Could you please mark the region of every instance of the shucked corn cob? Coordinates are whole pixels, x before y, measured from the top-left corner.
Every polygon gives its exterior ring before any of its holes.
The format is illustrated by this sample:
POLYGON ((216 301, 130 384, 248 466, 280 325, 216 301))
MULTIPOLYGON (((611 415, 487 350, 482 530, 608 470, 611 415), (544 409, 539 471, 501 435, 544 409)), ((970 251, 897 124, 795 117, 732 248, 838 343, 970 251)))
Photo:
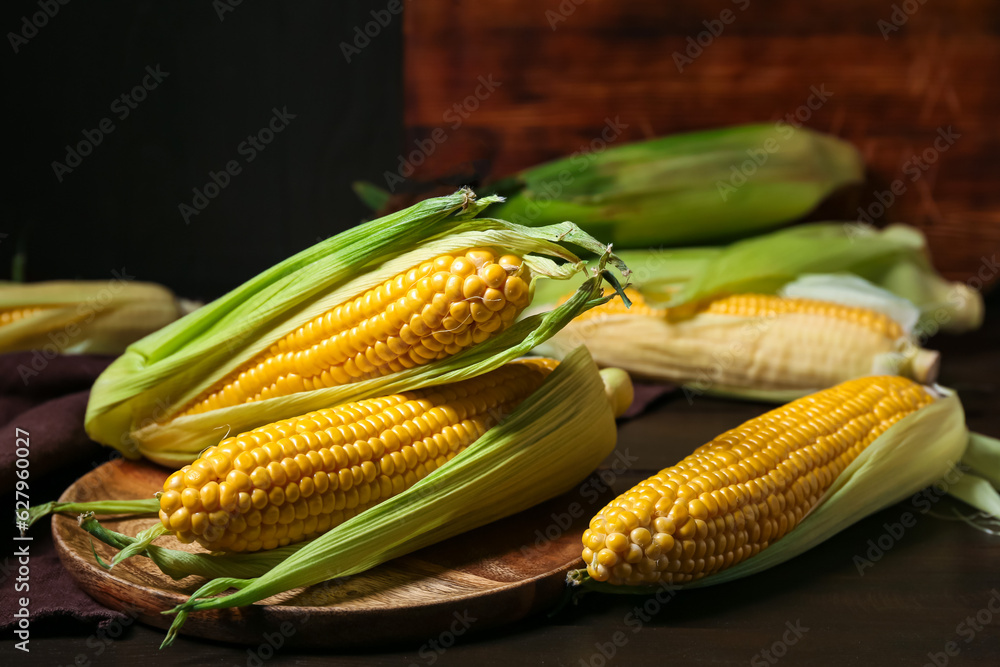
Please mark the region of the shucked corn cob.
POLYGON ((478 377, 443 386, 359 401, 274 423, 228 439, 204 452, 196 461, 169 476, 160 495, 160 519, 183 543, 195 540, 208 549, 238 552, 271 549, 311 538, 415 484, 469 446, 536 389, 556 364, 550 360, 535 359, 515 362, 478 377))
POLYGON ((589 575, 597 581, 629 585, 690 582, 726 569, 758 554, 794 529, 813 509, 842 472, 881 435, 901 419, 935 402, 927 389, 904 378, 887 376, 856 379, 804 398, 767 413, 717 437, 675 465, 640 483, 599 511, 584 534, 582 555, 589 575))
POLYGON ((601 302, 603 281, 616 282, 603 267, 608 261, 624 272, 626 267, 604 246, 569 223, 533 230, 495 219, 475 219, 478 213, 497 198, 477 199, 465 189, 347 230, 287 259, 170 326, 134 344, 99 377, 91 393, 85 423, 89 436, 133 458, 142 456, 175 468, 193 462, 203 449, 218 444, 220 437, 341 403, 457 380, 486 372, 527 353, 584 310, 601 302), (588 270, 569 248, 581 247, 602 257, 571 300, 564 305, 513 323, 529 302, 536 277, 564 280, 588 270))
POLYGON ((509 326, 529 302, 530 273, 520 257, 508 254, 502 256, 488 248, 477 248, 462 252, 441 255, 385 281, 382 285, 326 311, 277 341, 266 352, 242 366, 196 400, 181 416, 377 377, 445 358, 486 339, 509 326))
POLYGON ((901 325, 882 312, 811 299, 755 294, 736 294, 669 309, 649 305, 638 290, 627 289, 631 308, 616 300, 586 312, 548 343, 549 347, 587 345, 598 364, 623 368, 636 376, 685 384, 688 391, 745 394, 783 399, 821 389, 849 379, 880 372, 891 372, 931 382, 937 371, 937 353, 921 349, 910 341, 901 325))

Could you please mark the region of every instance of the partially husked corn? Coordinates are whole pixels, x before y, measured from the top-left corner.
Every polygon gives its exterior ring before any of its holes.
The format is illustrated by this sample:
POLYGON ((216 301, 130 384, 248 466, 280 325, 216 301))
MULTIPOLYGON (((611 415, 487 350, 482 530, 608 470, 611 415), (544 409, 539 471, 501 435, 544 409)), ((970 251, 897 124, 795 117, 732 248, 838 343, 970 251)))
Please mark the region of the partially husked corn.
POLYGON ((377 377, 444 358, 483 341, 510 325, 528 304, 530 275, 520 256, 503 255, 482 247, 458 254, 440 255, 322 314, 275 342, 270 348, 197 399, 182 414, 196 414, 225 407, 377 377))
POLYGON ((179 300, 164 286, 117 278, 107 281, 65 280, 33 282, 0 282, 0 353, 57 348, 61 354, 104 354, 119 355, 133 342, 171 323, 196 306, 193 302, 179 300))
POLYGON ((828 318, 833 321, 849 323, 888 339, 895 340, 904 335, 903 330, 896 321, 883 313, 865 308, 844 305, 812 299, 756 294, 736 294, 709 302, 702 312, 741 317, 766 317, 792 313, 801 315, 828 318))
POLYGON ((893 340, 903 336, 904 332, 898 323, 886 314, 866 308, 848 306, 820 300, 763 294, 745 293, 722 296, 699 304, 694 308, 657 308, 649 305, 640 291, 628 287, 625 291, 632 303, 631 307, 627 307, 622 300, 613 299, 582 314, 576 320, 583 321, 620 315, 656 317, 679 320, 701 313, 726 316, 767 318, 780 315, 791 314, 829 318, 834 321, 849 323, 893 340))
POLYGON ((620 585, 647 585, 659 582, 684 583, 712 574, 749 558, 787 534, 808 514, 842 471, 881 434, 905 416, 935 401, 923 386, 896 376, 858 378, 800 399, 765 414, 723 434, 680 461, 622 494, 599 512, 584 533, 582 554, 589 575, 595 580, 620 585))
POLYGON ((623 368, 635 376, 688 385, 696 391, 713 391, 736 394, 746 391, 801 392, 816 391, 853 378, 874 374, 895 373, 924 382, 935 380, 940 355, 917 346, 898 322, 879 310, 807 298, 750 293, 726 295, 669 309, 650 305, 639 291, 630 288, 625 291, 633 304, 629 309, 618 299, 584 312, 554 340, 586 345, 600 365, 623 368))
POLYGON ((289 256, 170 326, 131 345, 93 384, 84 421, 88 436, 130 458, 144 457, 175 470, 196 460, 205 449, 218 444, 221 434, 238 434, 297 415, 354 401, 406 391, 479 375, 530 353, 599 299, 604 284, 618 284, 608 267, 628 276, 628 268, 608 248, 568 221, 538 230, 479 215, 499 197, 478 198, 467 188, 447 196, 433 198, 346 230, 289 256), (519 320, 540 278, 561 282, 583 277, 569 302, 519 320), (594 254, 594 267, 589 270, 573 250, 594 254))
POLYGON ((517 361, 480 376, 446 385, 364 400, 274 423, 226 440, 166 479, 160 499, 160 521, 183 542, 196 541, 210 550, 237 552, 271 549, 314 537, 373 505, 408 488, 466 448, 537 389, 556 363, 549 359, 517 361))

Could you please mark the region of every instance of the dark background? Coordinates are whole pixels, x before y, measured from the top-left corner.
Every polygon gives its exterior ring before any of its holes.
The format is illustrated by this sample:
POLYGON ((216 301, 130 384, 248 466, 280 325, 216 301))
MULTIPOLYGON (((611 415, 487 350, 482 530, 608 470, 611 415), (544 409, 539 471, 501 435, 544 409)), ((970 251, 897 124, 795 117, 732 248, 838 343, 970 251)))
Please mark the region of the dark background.
POLYGON ((868 179, 838 211, 826 206, 818 215, 850 220, 901 176, 908 159, 929 147, 942 128, 953 128, 963 137, 876 220, 914 224, 926 234, 936 267, 951 280, 979 280, 988 296, 998 276, 986 269, 1000 246, 1000 124, 1000 85, 1000 8, 994 0, 909 4, 919 9, 887 30, 898 3, 860 0, 806 6, 790 1, 698 0, 613 2, 605 0, 410 1, 348 59, 343 51, 391 0, 275 3, 241 3, 225 12, 228 0, 174 3, 13 0, 0 9, 6 42, 3 62, 7 127, 6 215, 0 226, 0 278, 7 277, 16 251, 26 259, 28 281, 62 278, 108 279, 115 270, 167 285, 184 298, 213 299, 270 265, 369 216, 349 186, 364 179, 382 186, 419 141, 444 128, 447 138, 412 175, 421 182, 447 181, 435 194, 486 175, 493 178, 578 150, 615 117, 629 125, 621 141, 741 123, 777 121, 800 106, 814 85, 835 93, 805 124, 857 144, 868 164, 868 179), (671 57, 725 10, 739 16, 681 73, 671 57), (116 128, 60 182, 51 166, 107 117, 116 128), (230 160, 239 160, 243 170, 187 224, 179 212, 230 160), (296 116, 250 164, 239 151, 240 143, 266 126, 275 107, 296 116), (169 75, 121 120, 111 105, 157 66, 169 75), (503 84, 455 129, 445 114, 474 91, 481 76, 503 84), (13 51, 11 35, 25 31, 24 20, 41 12, 39 2, 59 10, 13 51))
POLYGON ((6 119, 7 210, 0 228, 0 278, 8 278, 15 248, 25 252, 28 281, 62 278, 107 279, 122 267, 140 280, 161 282, 187 298, 211 299, 278 261, 361 220, 368 212, 349 188, 355 178, 376 179, 393 164, 402 140, 402 19, 397 15, 349 64, 339 46, 379 3, 351 2, 242 3, 220 17, 211 2, 68 2, 14 54, 8 33, 23 31, 22 18, 40 11, 36 1, 15 0, 2 5, 6 119), (186 224, 178 208, 233 158, 244 167, 208 206, 186 224), (116 128, 60 183, 51 162, 66 160, 66 144, 75 145, 108 116, 116 128), (275 106, 297 116, 250 164, 237 151, 241 142, 267 125, 275 106), (110 104, 142 82, 147 65, 170 74, 122 121, 110 104))

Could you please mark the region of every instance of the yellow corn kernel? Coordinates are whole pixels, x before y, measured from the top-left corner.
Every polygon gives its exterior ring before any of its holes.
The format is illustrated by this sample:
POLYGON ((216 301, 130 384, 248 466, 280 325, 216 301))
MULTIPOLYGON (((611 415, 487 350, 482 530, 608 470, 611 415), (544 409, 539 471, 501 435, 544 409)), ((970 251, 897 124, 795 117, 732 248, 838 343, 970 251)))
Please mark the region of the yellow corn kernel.
POLYGON ((441 255, 393 278, 359 296, 324 313, 279 340, 265 352, 210 389, 179 414, 185 415, 373 378, 450 356, 506 328, 529 303, 529 271, 520 259, 508 254, 497 260, 493 250, 477 248, 456 256, 441 255))
MULTIPOLYGON (((613 298, 601 305, 585 311, 573 321, 580 322, 595 319, 603 319, 608 317, 621 315, 628 316, 665 317, 669 311, 664 308, 656 308, 649 306, 643 294, 633 287, 625 287, 624 292, 632 304, 628 307, 622 299, 613 298)), ((559 300, 560 305, 568 300, 572 295, 568 294, 559 300)), ((605 297, 614 295, 614 291, 606 289, 604 293, 605 297)))
MULTIPOLYGON (((695 305, 672 308, 656 308, 648 305, 642 293, 633 288, 625 288, 625 294, 633 304, 627 308, 623 300, 613 299, 580 315, 577 321, 621 315, 659 317, 677 321, 702 313, 738 317, 771 317, 787 314, 800 314, 828 318, 851 323, 875 332, 892 340, 902 337, 904 332, 898 323, 886 314, 874 310, 812 299, 749 293, 721 296, 695 305)), ((614 293, 610 291, 605 291, 606 296, 614 293)))
MULTIPOLYGON (((536 389, 557 363, 546 358, 516 361, 484 375, 447 385, 368 399, 274 423, 228 439, 202 453, 199 459, 169 476, 160 499, 160 521, 183 542, 196 541, 209 550, 248 551, 282 546, 315 536, 416 483, 480 437, 536 389), (279 529, 256 529, 261 524, 279 529)), ((473 255, 466 260, 472 264, 483 255, 473 255)))
POLYGON ((45 309, 60 306, 25 306, 23 307, 0 309, 0 326, 12 323, 40 312, 45 309))
POLYGON ((849 306, 813 299, 757 294, 735 294, 709 301, 700 308, 699 312, 742 317, 768 317, 792 313, 828 318, 851 323, 877 333, 891 340, 895 340, 903 336, 904 332, 898 323, 890 317, 881 312, 859 307, 849 306))
POLYGON ((758 294, 735 294, 669 309, 651 307, 640 292, 630 288, 625 291, 633 303, 630 309, 617 299, 582 313, 559 337, 574 345, 584 342, 600 365, 623 368, 635 376, 692 385, 699 391, 738 393, 742 391, 809 392, 860 376, 892 372, 924 382, 932 382, 937 374, 939 354, 916 346, 897 322, 880 311, 812 299, 758 294))
POLYGON ((715 438, 672 467, 663 470, 619 496, 594 517, 583 541, 589 575, 595 580, 624 585, 690 582, 741 562, 784 536, 804 518, 843 470, 884 431, 905 416, 933 402, 933 398, 921 385, 895 375, 855 379, 803 398, 751 420, 715 438), (636 567, 621 568, 621 561, 636 567))

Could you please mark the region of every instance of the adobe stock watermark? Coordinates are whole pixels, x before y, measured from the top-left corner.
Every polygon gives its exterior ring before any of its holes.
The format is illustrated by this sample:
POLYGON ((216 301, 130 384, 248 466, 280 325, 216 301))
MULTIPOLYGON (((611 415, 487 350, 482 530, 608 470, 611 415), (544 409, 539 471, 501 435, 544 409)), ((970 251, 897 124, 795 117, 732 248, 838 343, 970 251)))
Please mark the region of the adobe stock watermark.
POLYGON ((637 605, 624 615, 622 623, 631 630, 631 636, 622 630, 617 630, 609 637, 609 641, 594 643, 595 651, 587 658, 579 658, 579 667, 606 667, 619 652, 623 648, 627 645, 633 636, 639 633, 675 596, 680 587, 666 582, 660 582, 655 589, 650 588, 650 595, 641 605, 637 605))
MULTIPOLYGON (((418 657, 427 665, 433 665, 450 648, 455 645, 459 637, 465 634, 479 618, 472 616, 468 609, 461 613, 453 611, 453 619, 448 627, 441 632, 438 636, 424 643, 418 650, 418 657)), ((411 662, 408 667, 419 667, 419 663, 411 662)))
POLYGON ((566 508, 565 512, 552 513, 550 517, 552 522, 543 529, 535 529, 535 542, 521 546, 521 553, 527 558, 531 558, 538 551, 546 551, 572 527, 574 521, 585 515, 594 515, 593 508, 600 504, 601 497, 611 489, 621 475, 627 472, 639 458, 630 454, 627 448, 622 451, 616 450, 614 458, 609 467, 598 470, 579 487, 578 495, 584 502, 572 501, 566 508))
MULTIPOLYGON (((119 441, 123 452, 128 451, 130 455, 138 456, 140 450, 138 444, 132 434, 141 432, 146 428, 156 424, 163 424, 171 417, 176 408, 171 403, 171 396, 165 397, 157 397, 154 402, 152 411, 149 412, 132 431, 126 431, 121 434, 119 441)), ((225 437, 221 437, 220 441, 225 437)))
POLYGON ((776 664, 788 653, 790 648, 799 642, 810 629, 802 625, 801 620, 797 619, 794 624, 790 621, 786 621, 785 625, 786 629, 780 638, 772 643, 768 648, 763 649, 751 658, 750 663, 751 667, 765 667, 776 664))
POLYGON ((355 25, 351 42, 341 41, 339 47, 347 63, 351 63, 353 57, 357 56, 379 36, 384 29, 390 25, 395 17, 403 12, 403 0, 389 0, 385 8, 370 11, 371 21, 367 21, 364 25, 355 25))
POLYGON ((586 2, 586 0, 561 0, 555 10, 549 9, 545 11, 544 16, 548 23, 552 31, 555 31, 560 23, 564 22, 574 13, 578 7, 586 2))
POLYGON ((212 5, 220 22, 224 22, 227 14, 233 12, 236 8, 242 4, 243 0, 213 0, 212 5))
POLYGON ((126 616, 124 620, 115 620, 99 629, 85 640, 84 644, 88 650, 79 652, 66 666, 81 667, 88 667, 103 662, 96 659, 101 657, 117 639, 121 637, 127 628, 133 624, 140 614, 139 608, 128 604, 122 611, 126 616))
POLYGON ((852 560, 860 577, 865 575, 865 570, 871 568, 904 537, 906 531, 916 525, 919 514, 925 514, 946 495, 949 487, 957 482, 968 468, 961 463, 952 466, 939 482, 918 492, 911 497, 911 504, 917 513, 906 511, 902 513, 897 521, 883 524, 884 532, 876 538, 867 540, 867 549, 863 555, 855 555, 852 560))
MULTIPOLYGON (((679 73, 683 73, 685 68, 691 65, 698 58, 722 35, 726 27, 736 21, 737 15, 730 7, 722 10, 717 18, 705 20, 701 23, 706 28, 693 37, 687 37, 685 51, 674 51, 672 55, 673 61, 679 73)), ((750 5, 750 0, 731 0, 732 4, 741 12, 745 11, 750 5)))
POLYGON ((442 114, 442 121, 448 125, 448 130, 438 126, 426 138, 414 140, 414 149, 406 155, 398 154, 398 164, 395 171, 385 171, 383 175, 386 185, 390 192, 395 192, 396 187, 413 174, 416 167, 421 166, 432 155, 436 152, 439 146, 449 139, 449 131, 453 132, 459 129, 470 116, 503 84, 494 79, 492 73, 485 76, 479 76, 477 80, 478 84, 472 93, 453 105, 442 114))
POLYGON ((525 207, 523 212, 511 216, 510 221, 523 225, 530 226, 531 222, 541 216, 545 209, 563 193, 564 189, 574 182, 579 174, 587 170, 596 159, 630 127, 621 121, 617 114, 613 119, 609 117, 604 118, 605 124, 598 136, 581 146, 568 157, 569 165, 554 176, 534 187, 530 193, 532 201, 525 207))
POLYGON ((70 0, 38 0, 37 6, 40 10, 30 15, 22 16, 20 28, 17 32, 8 32, 7 38, 15 54, 19 53, 20 49, 39 33, 59 12, 61 7, 69 4, 70 0))
POLYGON ((889 40, 891 34, 901 29, 909 20, 928 0, 905 0, 901 3, 891 5, 892 11, 887 19, 879 19, 876 24, 885 41, 889 40))
MULTIPOLYGON (((56 160, 52 161, 51 166, 57 181, 61 183, 64 177, 82 164, 83 159, 91 154, 116 128, 115 122, 110 115, 99 121, 94 129, 82 129, 82 139, 74 145, 65 145, 66 153, 62 162, 56 160)), ((118 121, 124 121, 139 104, 169 76, 169 72, 162 71, 158 63, 156 66, 147 66, 145 70, 146 74, 131 90, 118 96, 110 103, 109 110, 118 121)))
POLYGON ((272 107, 272 115, 263 128, 249 135, 236 146, 236 153, 243 160, 231 159, 218 172, 209 170, 208 181, 200 189, 196 187, 192 188, 193 196, 190 204, 181 202, 178 206, 178 210, 185 224, 189 224, 192 217, 197 216, 232 183, 232 178, 242 173, 244 166, 253 162, 291 122, 298 115, 289 113, 285 105, 281 110, 272 107))
POLYGON ((757 316, 742 325, 739 331, 725 350, 712 354, 710 365, 701 365, 695 379, 682 385, 682 391, 689 405, 693 405, 695 397, 703 395, 717 385, 724 384, 725 376, 727 371, 741 364, 748 365, 756 357, 752 345, 765 334, 778 316, 777 312, 772 310, 762 315, 757 316))
POLYGON ((13 447, 17 480, 14 486, 15 496, 15 524, 20 534, 13 537, 13 556, 17 561, 17 567, 14 592, 27 595, 16 598, 17 611, 13 613, 14 635, 22 641, 15 643, 15 648, 30 654, 31 614, 31 544, 33 537, 24 534, 28 527, 30 500, 30 460, 31 452, 30 433, 26 430, 15 426, 13 436, 13 447))
MULTIPOLYGON (((964 640, 964 644, 969 644, 994 621, 995 617, 1000 613, 1000 591, 994 588, 989 591, 989 597, 986 604, 973 615, 968 616, 957 624, 955 628, 955 634, 964 640)), ((948 640, 941 651, 927 653, 928 661, 922 667, 947 667, 951 659, 959 655, 961 651, 961 646, 956 640, 948 640)))
POLYGON ((872 226, 875 219, 881 217, 895 202, 896 198, 904 195, 908 190, 907 180, 911 183, 918 181, 940 158, 941 154, 946 152, 963 136, 954 130, 952 126, 937 128, 937 135, 931 145, 918 154, 914 154, 904 162, 901 168, 902 174, 909 179, 899 178, 895 179, 885 191, 876 191, 872 194, 875 200, 866 208, 857 208, 859 222, 872 226))
POLYGON ((989 257, 981 255, 979 270, 963 283, 953 284, 945 300, 948 305, 941 305, 929 313, 924 313, 916 326, 899 351, 898 359, 903 360, 915 353, 928 339, 937 334, 944 325, 952 321, 956 314, 966 312, 970 299, 974 298, 974 293, 981 292, 985 286, 994 281, 1000 272, 1000 263, 995 252, 989 257))
POLYGON ((796 131, 809 121, 815 111, 819 110, 835 93, 826 89, 825 83, 809 87, 810 94, 804 103, 775 123, 774 127, 777 137, 770 136, 757 148, 746 149, 747 159, 740 163, 731 165, 729 179, 716 181, 716 187, 722 201, 726 202, 732 194, 744 185, 757 173, 758 169, 766 164, 771 156, 781 150, 784 144, 794 136, 796 131))
MULTIPOLYGON (((289 640, 296 635, 299 629, 293 621, 285 621, 276 627, 261 634, 261 643, 246 649, 246 659, 244 664, 248 667, 262 667, 269 660, 276 656, 289 640)), ((342 585, 342 577, 328 581, 322 583, 318 585, 325 589, 342 585)), ((311 618, 311 613, 307 611, 297 618, 297 626, 304 626, 311 618)))

